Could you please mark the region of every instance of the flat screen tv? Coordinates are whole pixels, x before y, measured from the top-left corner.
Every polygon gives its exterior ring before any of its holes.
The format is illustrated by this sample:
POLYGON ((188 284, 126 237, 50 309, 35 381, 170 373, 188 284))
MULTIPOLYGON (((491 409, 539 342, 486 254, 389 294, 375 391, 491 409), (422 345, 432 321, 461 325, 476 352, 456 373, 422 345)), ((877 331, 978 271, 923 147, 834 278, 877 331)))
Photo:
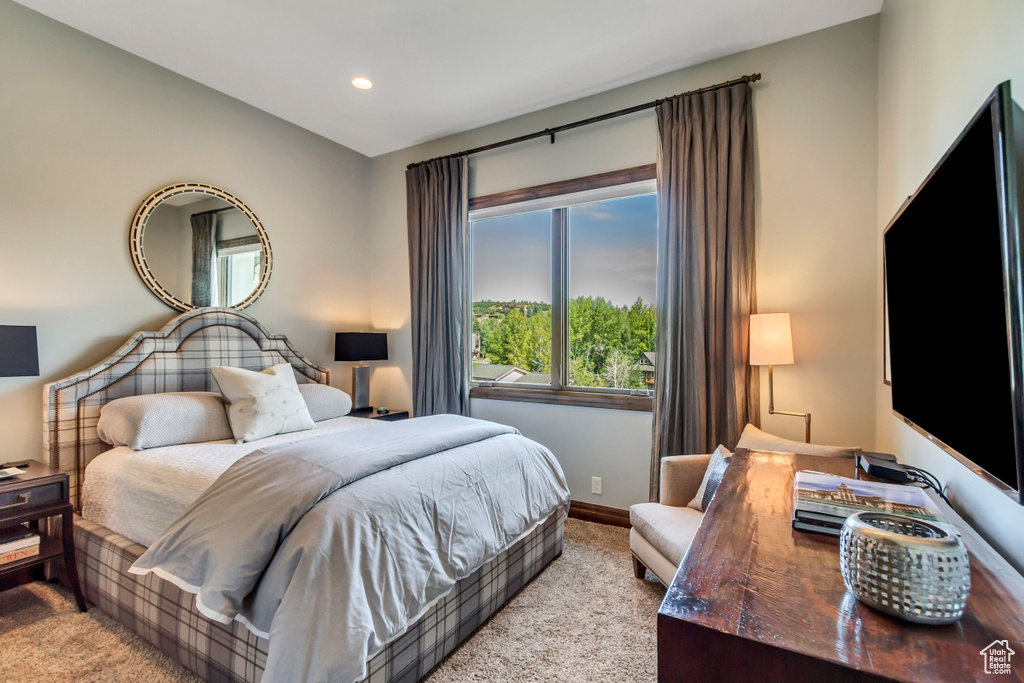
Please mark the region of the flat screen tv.
POLYGON ((884 267, 889 368, 894 414, 1024 505, 1024 290, 1021 213, 1024 208, 1024 111, 1011 100, 1009 81, 998 86, 915 193, 906 201, 884 232, 884 267))

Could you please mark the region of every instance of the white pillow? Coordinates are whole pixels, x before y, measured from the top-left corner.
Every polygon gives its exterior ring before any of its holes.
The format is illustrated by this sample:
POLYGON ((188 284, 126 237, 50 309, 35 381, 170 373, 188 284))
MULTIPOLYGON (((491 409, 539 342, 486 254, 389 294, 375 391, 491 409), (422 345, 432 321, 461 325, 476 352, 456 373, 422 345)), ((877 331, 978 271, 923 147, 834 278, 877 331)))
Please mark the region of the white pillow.
POLYGON ((351 397, 346 393, 336 388, 327 385, 312 383, 304 383, 297 386, 305 401, 311 417, 316 422, 341 417, 346 415, 351 411, 352 405, 351 397))
POLYGON ((228 420, 237 443, 252 441, 273 435, 313 429, 315 425, 296 382, 292 366, 286 363, 273 366, 260 373, 239 368, 218 366, 211 367, 211 372, 228 404, 228 420))
POLYGON ((829 457, 837 457, 854 458, 861 449, 852 447, 841 447, 799 442, 790 440, 767 433, 748 423, 745 427, 735 448, 745 448, 751 450, 759 450, 829 457))
POLYGON ((232 434, 222 397, 214 392, 173 392, 124 397, 112 400, 101 408, 97 429, 98 435, 103 442, 116 446, 127 446, 136 451, 164 446, 232 439, 232 434))
POLYGON ((700 512, 704 512, 716 493, 728 464, 728 460, 733 453, 720 444, 713 453, 704 475, 702 482, 694 498, 689 502, 687 506, 700 512))

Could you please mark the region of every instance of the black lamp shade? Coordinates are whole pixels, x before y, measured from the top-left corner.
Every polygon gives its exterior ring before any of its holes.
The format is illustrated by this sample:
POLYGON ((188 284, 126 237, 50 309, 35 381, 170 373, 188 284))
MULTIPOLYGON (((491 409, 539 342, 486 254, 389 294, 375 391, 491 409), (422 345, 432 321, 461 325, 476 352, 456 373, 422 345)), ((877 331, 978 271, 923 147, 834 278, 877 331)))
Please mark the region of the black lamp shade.
POLYGON ((35 326, 20 326, 0 325, 0 377, 29 376, 39 376, 39 371, 36 331, 35 326))
POLYGON ((387 337, 386 333, 379 333, 349 332, 347 333, 336 333, 335 346, 335 361, 365 361, 388 360, 387 337))

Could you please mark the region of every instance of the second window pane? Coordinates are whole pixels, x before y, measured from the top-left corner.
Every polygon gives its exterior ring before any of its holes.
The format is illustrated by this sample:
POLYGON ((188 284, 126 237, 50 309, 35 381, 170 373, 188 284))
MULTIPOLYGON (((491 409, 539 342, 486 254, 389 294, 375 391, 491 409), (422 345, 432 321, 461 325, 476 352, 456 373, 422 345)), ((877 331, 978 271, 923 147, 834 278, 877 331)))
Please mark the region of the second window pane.
POLYGON ((657 205, 655 193, 574 206, 569 209, 569 358, 568 377, 570 386, 653 389, 655 369, 655 290, 657 255, 657 205))

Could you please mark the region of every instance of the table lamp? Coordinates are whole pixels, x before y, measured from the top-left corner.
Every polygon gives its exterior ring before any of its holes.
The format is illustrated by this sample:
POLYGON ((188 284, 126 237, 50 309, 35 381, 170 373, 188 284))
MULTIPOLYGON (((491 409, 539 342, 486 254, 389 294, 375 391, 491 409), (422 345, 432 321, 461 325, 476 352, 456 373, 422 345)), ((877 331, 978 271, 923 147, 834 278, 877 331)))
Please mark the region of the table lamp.
POLYGON ((0 325, 0 377, 31 376, 39 376, 39 371, 36 330, 35 326, 22 326, 0 325))
POLYGON ((363 365, 363 361, 388 360, 387 333, 343 332, 336 333, 335 346, 335 361, 354 361, 360 363, 353 368, 352 389, 353 409, 362 409, 370 407, 369 399, 370 385, 370 367, 363 365))
POLYGON ((769 378, 769 415, 773 414, 803 417, 805 421, 805 441, 810 444, 811 434, 811 413, 776 411, 774 407, 773 390, 773 365, 786 365, 794 363, 790 318, 790 313, 774 313, 772 314, 751 314, 750 319, 750 352, 749 363, 754 366, 768 365, 769 378))

